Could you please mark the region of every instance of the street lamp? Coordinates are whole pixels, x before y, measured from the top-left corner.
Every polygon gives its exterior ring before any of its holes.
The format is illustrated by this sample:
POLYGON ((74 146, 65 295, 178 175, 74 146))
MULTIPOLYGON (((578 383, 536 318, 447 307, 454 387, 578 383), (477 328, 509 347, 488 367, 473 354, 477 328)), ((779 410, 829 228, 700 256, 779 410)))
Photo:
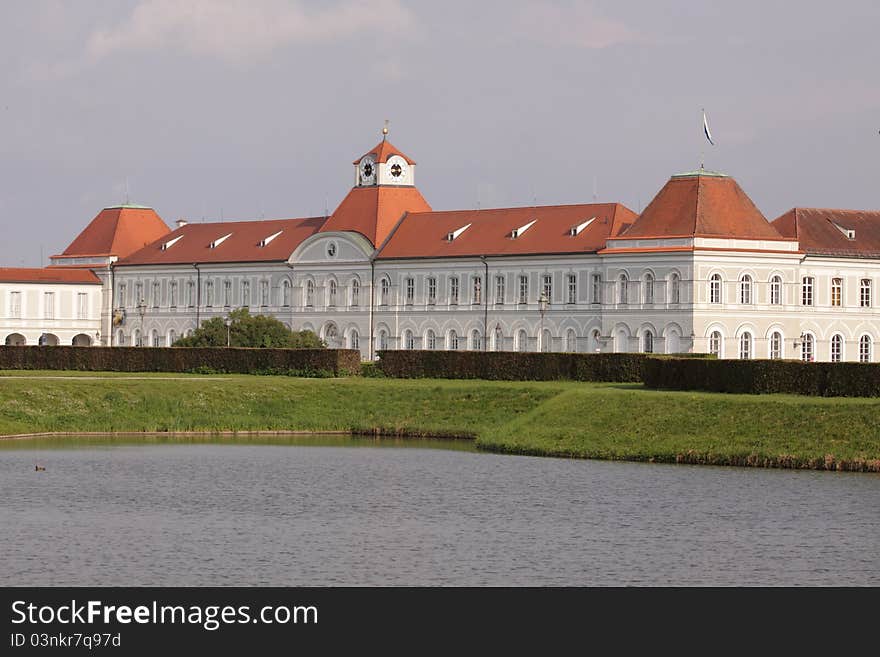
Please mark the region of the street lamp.
POLYGON ((227 348, 230 347, 230 328, 232 324, 232 320, 228 315, 225 320, 225 324, 227 329, 227 345, 226 343, 227 348))
POLYGON ((140 299, 136 307, 136 309, 140 317, 140 334, 138 339, 140 343, 136 346, 143 346, 144 342, 144 318, 147 306, 144 299, 140 299))
POLYGON ((541 320, 540 331, 540 339, 541 351, 546 351, 546 346, 544 343, 544 317, 547 307, 549 300, 546 295, 542 293, 538 300, 541 320))

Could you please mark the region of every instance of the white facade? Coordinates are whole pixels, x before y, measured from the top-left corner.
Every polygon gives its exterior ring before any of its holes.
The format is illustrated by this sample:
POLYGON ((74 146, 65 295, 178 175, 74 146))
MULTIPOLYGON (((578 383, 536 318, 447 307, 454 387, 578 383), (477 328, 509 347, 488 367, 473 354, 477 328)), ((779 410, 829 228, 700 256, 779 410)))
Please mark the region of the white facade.
POLYGON ((7 346, 41 345, 65 345, 90 346, 100 341, 101 284, 38 282, 0 282, 0 335, 7 346))

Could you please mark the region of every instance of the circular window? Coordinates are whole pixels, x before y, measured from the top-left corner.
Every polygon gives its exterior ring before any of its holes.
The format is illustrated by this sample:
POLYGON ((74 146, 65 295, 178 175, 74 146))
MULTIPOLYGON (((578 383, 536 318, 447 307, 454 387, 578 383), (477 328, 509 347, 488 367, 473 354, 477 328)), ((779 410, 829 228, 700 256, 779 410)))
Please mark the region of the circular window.
POLYGON ((327 247, 327 253, 330 258, 335 257, 337 251, 337 247, 335 243, 334 242, 330 242, 327 247))

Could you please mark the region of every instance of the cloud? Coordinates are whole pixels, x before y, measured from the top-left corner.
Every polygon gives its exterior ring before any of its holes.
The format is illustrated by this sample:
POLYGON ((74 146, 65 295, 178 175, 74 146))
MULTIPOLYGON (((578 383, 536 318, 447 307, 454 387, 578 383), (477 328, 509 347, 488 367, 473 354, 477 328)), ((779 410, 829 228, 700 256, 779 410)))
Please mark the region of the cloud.
POLYGON ((541 4, 529 4, 520 8, 514 15, 514 33, 516 37, 550 45, 591 49, 601 49, 621 44, 642 41, 644 37, 621 22, 599 16, 588 2, 576 1, 568 6, 541 4))
POLYGON ((416 28, 415 16, 397 0, 344 0, 328 6, 324 2, 318 9, 308 9, 294 0, 141 0, 127 18, 120 24, 94 31, 87 40, 87 57, 95 61, 126 51, 179 51, 240 63, 263 57, 278 48, 293 44, 316 44, 340 41, 361 33, 374 32, 382 36, 412 34, 416 28))

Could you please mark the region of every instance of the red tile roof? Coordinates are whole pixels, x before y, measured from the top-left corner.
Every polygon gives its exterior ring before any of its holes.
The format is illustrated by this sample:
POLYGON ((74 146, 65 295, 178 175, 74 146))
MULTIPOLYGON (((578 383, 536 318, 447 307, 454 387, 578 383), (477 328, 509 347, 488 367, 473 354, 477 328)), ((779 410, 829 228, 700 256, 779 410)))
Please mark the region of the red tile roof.
POLYGON ((868 257, 880 257, 880 211, 868 211, 810 208, 793 208, 772 222, 777 231, 789 238, 798 240, 801 250, 811 254, 868 257), (850 239, 843 233, 848 230, 854 231, 854 238, 850 239))
POLYGON ((606 238, 617 234, 625 223, 633 221, 637 215, 621 204, 607 203, 438 212, 409 213, 379 253, 379 258, 392 258, 489 256, 564 253, 592 253, 604 248, 606 238), (534 220, 534 224, 516 238, 511 237, 512 232, 534 220), (570 233, 572 228, 590 220, 594 220, 574 237, 570 233), (451 243, 446 236, 469 224, 451 243))
POLYGON ((384 138, 379 144, 353 162, 353 164, 359 164, 360 160, 367 155, 372 155, 377 162, 385 162, 393 155, 397 155, 403 158, 409 165, 417 164, 384 138))
POLYGON ((658 193, 631 227, 623 234, 622 238, 697 237, 722 237, 761 240, 780 240, 784 239, 766 219, 733 178, 708 172, 695 172, 672 177, 658 193))
POLYGON ((287 260, 300 243, 317 232, 326 221, 325 217, 311 218, 205 223, 191 223, 183 226, 125 258, 118 261, 117 265, 174 264, 281 261, 287 260), (262 247, 260 242, 279 232, 281 233, 262 247), (227 235, 230 236, 211 249, 211 244, 227 235), (163 251, 163 244, 169 244, 163 251))
POLYGON ((169 232, 169 228, 153 209, 136 206, 120 206, 103 209, 74 240, 60 256, 77 257, 104 255, 112 255, 123 258, 169 232))
POLYGON ((422 212, 432 210, 416 187, 400 187, 372 186, 353 188, 322 227, 320 232, 337 231, 352 231, 361 233, 375 246, 381 245, 405 212, 422 212))
POLYGON ((101 281, 93 272, 87 269, 57 268, 50 267, 46 268, 0 268, 0 282, 9 283, 47 283, 70 284, 93 284, 100 285, 101 281))

